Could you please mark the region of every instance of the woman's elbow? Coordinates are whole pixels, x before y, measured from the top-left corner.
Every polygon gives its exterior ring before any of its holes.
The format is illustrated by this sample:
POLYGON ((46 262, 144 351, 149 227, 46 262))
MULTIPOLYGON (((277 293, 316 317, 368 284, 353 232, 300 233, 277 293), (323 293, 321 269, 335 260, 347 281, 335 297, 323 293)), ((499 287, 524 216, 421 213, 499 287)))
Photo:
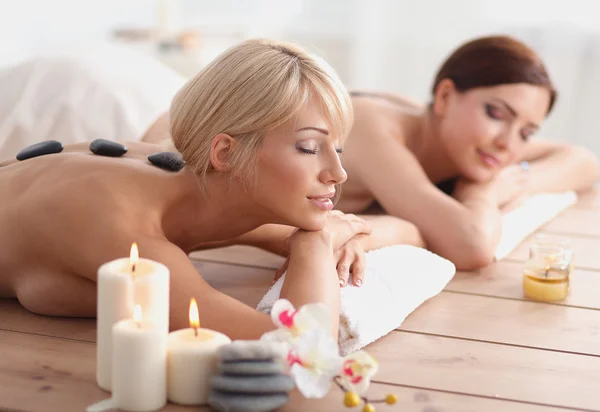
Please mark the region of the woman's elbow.
POLYGON ((455 265, 457 270, 464 271, 471 271, 483 268, 494 262, 494 251, 488 248, 477 246, 466 249, 461 256, 456 258, 453 262, 455 265))
POLYGON ((478 233, 472 233, 466 242, 452 246, 452 251, 448 259, 453 262, 457 270, 466 271, 473 271, 485 267, 494 262, 495 256, 495 245, 494 236, 484 231, 475 231, 478 233))

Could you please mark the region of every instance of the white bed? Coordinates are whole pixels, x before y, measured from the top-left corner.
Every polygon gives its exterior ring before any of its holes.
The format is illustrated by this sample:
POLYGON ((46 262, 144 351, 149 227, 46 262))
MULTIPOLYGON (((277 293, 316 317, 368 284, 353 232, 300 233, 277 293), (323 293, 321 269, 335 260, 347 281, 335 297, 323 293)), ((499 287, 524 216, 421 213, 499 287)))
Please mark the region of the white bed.
POLYGON ((84 51, 73 51, 35 57, 11 66, 0 68, 0 159, 7 159, 14 156, 22 147, 49 139, 56 139, 65 144, 88 141, 99 138, 121 141, 139 140, 160 115, 168 110, 172 97, 185 82, 186 78, 149 55, 119 45, 102 44, 84 51))

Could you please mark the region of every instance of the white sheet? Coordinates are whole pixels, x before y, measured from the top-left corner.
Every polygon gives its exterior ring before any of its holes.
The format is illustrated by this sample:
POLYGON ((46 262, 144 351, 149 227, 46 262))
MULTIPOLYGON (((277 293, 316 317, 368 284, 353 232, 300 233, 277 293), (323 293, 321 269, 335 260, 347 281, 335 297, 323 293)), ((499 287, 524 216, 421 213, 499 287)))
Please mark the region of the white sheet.
POLYGON ((184 77, 149 55, 120 46, 107 44, 82 52, 73 52, 39 57, 0 71, 0 160, 12 157, 22 148, 43 140, 56 139, 65 144, 90 141, 99 138, 121 141, 139 140, 150 126, 169 108, 172 97, 186 81, 184 77))

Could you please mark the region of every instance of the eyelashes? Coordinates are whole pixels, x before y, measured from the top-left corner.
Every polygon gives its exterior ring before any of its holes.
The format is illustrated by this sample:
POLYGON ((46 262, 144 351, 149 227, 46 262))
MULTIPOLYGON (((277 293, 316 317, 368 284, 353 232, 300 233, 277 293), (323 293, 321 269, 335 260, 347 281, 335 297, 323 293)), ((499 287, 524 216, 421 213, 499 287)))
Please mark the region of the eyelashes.
MULTIPOLYGON (((501 113, 500 113, 498 108, 490 104, 485 104, 485 111, 488 117, 495 120, 503 120, 501 113)), ((529 136, 534 133, 521 132, 520 136, 523 141, 527 141, 529 137, 529 136)))
POLYGON ((501 118, 500 114, 498 113, 498 109, 495 107, 489 104, 485 104, 485 110, 487 115, 491 118, 496 120, 500 120, 501 118))
MULTIPOLYGON (((300 153, 305 154, 315 155, 319 152, 318 151, 317 149, 309 149, 303 148, 299 146, 296 146, 297 149, 300 153)), ((336 151, 338 154, 342 154, 343 153, 343 149, 336 149, 336 151)))
POLYGON ((317 150, 315 149, 307 149, 300 147, 297 146, 297 150, 304 154, 313 154, 311 155, 317 154, 317 150))

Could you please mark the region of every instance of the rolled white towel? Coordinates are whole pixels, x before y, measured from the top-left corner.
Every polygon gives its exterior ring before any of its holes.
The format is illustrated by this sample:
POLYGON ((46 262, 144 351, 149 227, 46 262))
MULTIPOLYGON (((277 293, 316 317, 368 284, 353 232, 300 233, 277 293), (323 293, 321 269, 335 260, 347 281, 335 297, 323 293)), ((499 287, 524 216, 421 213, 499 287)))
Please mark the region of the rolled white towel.
MULTIPOLYGON (((424 249, 406 245, 395 245, 366 253, 364 282, 361 288, 349 285, 340 289, 341 303, 339 344, 342 355, 354 352, 371 343, 399 327, 407 316, 426 300, 440 293, 457 271, 450 261, 424 249)), ((268 290, 256 309, 269 314, 274 303, 279 297, 285 274, 268 290)))

